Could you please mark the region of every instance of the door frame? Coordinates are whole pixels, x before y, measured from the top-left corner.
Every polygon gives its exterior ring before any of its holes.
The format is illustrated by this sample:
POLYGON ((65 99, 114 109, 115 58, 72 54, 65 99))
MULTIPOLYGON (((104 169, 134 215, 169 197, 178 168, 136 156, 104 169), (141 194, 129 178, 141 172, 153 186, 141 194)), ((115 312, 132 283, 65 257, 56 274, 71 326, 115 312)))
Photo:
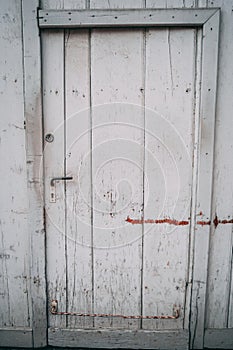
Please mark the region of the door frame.
POLYGON ((142 348, 157 348, 176 344, 176 348, 184 349, 190 342, 190 348, 203 348, 207 276, 209 242, 209 238, 213 225, 212 200, 212 174, 214 153, 215 113, 217 78, 219 28, 220 14, 220 9, 216 8, 207 9, 203 8, 194 9, 135 9, 113 10, 38 10, 40 0, 22 0, 23 16, 24 56, 25 102, 25 116, 27 128, 27 149, 28 191, 30 207, 29 220, 29 228, 31 235, 31 289, 32 311, 31 346, 40 347, 47 345, 47 313, 46 286, 45 235, 43 181, 43 174, 40 166, 43 161, 43 124, 42 101, 41 62, 40 30, 54 28, 144 27, 194 27, 200 29, 202 50, 200 66, 200 72, 201 86, 196 86, 196 92, 194 150, 194 173, 193 182, 189 264, 189 280, 187 286, 186 321, 184 323, 184 330, 170 331, 143 331, 144 337, 141 331, 120 331, 112 330, 101 332, 94 330, 89 331, 79 330, 49 330, 48 339, 50 345, 78 347, 90 346, 91 339, 95 340, 95 346, 102 347, 106 343, 113 348, 127 347, 142 348), (211 224, 201 228, 196 223, 196 209, 202 210, 211 224), (120 343, 116 342, 120 338, 120 343))

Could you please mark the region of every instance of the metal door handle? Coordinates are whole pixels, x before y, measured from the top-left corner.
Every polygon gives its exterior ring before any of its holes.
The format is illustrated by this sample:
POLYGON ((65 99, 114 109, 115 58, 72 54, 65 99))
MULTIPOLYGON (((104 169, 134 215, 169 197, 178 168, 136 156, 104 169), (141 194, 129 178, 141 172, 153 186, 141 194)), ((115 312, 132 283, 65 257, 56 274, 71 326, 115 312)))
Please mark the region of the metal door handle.
POLYGON ((51 203, 55 203, 56 201, 56 196, 55 181, 60 181, 60 180, 64 181, 71 180, 74 178, 70 176, 71 177, 55 177, 50 180, 50 201, 51 203))
POLYGON ((55 184, 55 181, 63 180, 64 181, 71 180, 74 178, 72 177, 55 177, 51 179, 50 184, 52 186, 56 185, 55 184))

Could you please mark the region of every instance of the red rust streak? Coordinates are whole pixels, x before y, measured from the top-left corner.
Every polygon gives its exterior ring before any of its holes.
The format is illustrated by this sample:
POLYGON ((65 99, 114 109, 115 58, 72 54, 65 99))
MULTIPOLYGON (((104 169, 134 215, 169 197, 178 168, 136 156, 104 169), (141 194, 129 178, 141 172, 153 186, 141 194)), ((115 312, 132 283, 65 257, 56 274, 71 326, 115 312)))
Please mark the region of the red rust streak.
POLYGON ((162 224, 166 223, 171 225, 180 226, 189 225, 189 221, 180 221, 172 219, 167 218, 163 219, 145 219, 147 220, 141 219, 132 219, 128 216, 126 220, 126 222, 128 222, 134 225, 135 224, 144 224, 142 223, 149 224, 162 224))
POLYGON ((233 219, 227 220, 228 219, 219 220, 216 214, 214 221, 213 219, 213 222, 215 226, 216 229, 218 225, 221 224, 233 224, 233 219))
MULTIPOLYGON (((189 225, 190 223, 190 221, 188 221, 184 220, 180 221, 173 219, 168 218, 160 219, 133 219, 128 216, 126 220, 125 221, 134 225, 137 224, 163 224, 165 223, 170 225, 181 226, 189 225)), ((214 226, 215 224, 215 228, 220 224, 233 224, 233 219, 227 220, 225 219, 220 221, 216 215, 214 220, 213 221, 214 226)), ((211 220, 205 221, 204 221, 201 220, 196 222, 197 225, 204 226, 211 225, 211 220)))
POLYGON ((217 215, 216 215, 214 220, 213 221, 213 222, 215 226, 215 228, 218 226, 219 222, 217 215))
POLYGON ((210 219, 209 221, 197 221, 197 225, 205 226, 206 225, 210 225, 211 223, 210 219))
POLYGON ((233 224, 233 219, 229 220, 223 219, 225 220, 219 220, 219 223, 222 224, 233 224))

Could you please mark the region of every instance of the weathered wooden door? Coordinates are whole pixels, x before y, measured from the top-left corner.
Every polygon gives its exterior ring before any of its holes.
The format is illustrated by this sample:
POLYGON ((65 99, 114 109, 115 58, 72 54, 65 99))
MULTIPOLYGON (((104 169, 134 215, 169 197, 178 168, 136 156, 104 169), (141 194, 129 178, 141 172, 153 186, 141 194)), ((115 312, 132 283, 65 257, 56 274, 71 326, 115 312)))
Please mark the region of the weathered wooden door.
POLYGON ((210 175, 205 174, 204 157, 209 165, 208 151, 212 146, 212 131, 204 130, 202 136, 208 141, 199 143, 199 122, 200 108, 206 108, 204 104, 200 107, 200 83, 203 72, 202 54, 203 50, 202 31, 195 28, 151 28, 45 29, 42 34, 42 48, 44 128, 45 143, 44 148, 48 301, 57 300, 57 315, 49 314, 49 344, 58 346, 107 347, 169 348, 174 341, 178 349, 188 347, 188 331, 195 223, 198 230, 205 229, 209 219, 209 201, 204 207, 196 208, 198 201, 198 183, 202 183, 199 175, 201 169, 205 184, 209 185, 210 175), (63 315, 58 312, 88 314, 84 316, 63 315), (140 316, 162 316, 161 319, 145 319, 140 316), (89 314, 108 314, 108 317, 94 317, 89 314), (110 316, 115 314, 134 317, 128 318, 110 316))

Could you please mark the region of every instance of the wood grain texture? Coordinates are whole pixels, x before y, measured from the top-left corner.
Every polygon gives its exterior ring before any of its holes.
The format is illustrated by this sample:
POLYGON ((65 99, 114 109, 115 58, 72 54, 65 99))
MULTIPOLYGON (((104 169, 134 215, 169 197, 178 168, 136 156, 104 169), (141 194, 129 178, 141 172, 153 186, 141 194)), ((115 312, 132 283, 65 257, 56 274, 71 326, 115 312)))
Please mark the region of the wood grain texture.
POLYGON ((155 332, 151 331, 116 330, 80 330, 54 329, 50 328, 48 334, 49 344, 53 345, 73 347, 90 347, 90 343, 93 348, 105 348, 118 349, 122 348, 141 349, 178 349, 183 350, 188 349, 188 331, 159 331, 155 332))
POLYGON ((30 278, 29 263, 29 255, 30 249, 28 231, 28 208, 27 187, 25 129, 23 91, 23 80, 22 49, 21 2, 10 0, 9 2, 1 1, 1 10, 0 23, 1 35, 0 40, 2 53, 0 61, 2 73, 0 83, 0 102, 2 106, 2 115, 0 123, 1 141, 0 155, 1 159, 1 168, 0 172, 1 180, 1 190, 0 253, 0 312, 1 316, 0 323, 1 327, 7 326, 10 327, 18 326, 29 327, 31 323, 29 311, 30 306, 29 295, 30 278))
POLYGON ((28 185, 29 215, 28 226, 30 241, 31 256, 30 260, 31 274, 31 288, 32 312, 33 344, 36 347, 45 346, 47 342, 46 335, 47 326, 46 303, 45 261, 45 236, 43 212, 43 182, 42 133, 42 123, 41 68, 40 43, 39 32, 37 24, 37 14, 38 0, 29 1, 25 0, 22 3, 22 13, 24 45, 23 52, 24 62, 24 76, 25 84, 24 95, 25 115, 27 135, 27 163, 28 185))

